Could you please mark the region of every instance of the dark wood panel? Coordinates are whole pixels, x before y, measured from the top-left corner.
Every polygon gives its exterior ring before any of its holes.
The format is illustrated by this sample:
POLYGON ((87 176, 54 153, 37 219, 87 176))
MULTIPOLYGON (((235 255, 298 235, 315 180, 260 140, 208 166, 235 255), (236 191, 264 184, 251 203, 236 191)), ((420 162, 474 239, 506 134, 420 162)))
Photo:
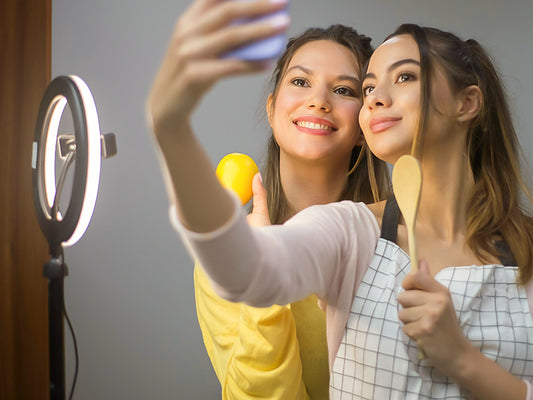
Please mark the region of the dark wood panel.
POLYGON ((48 399, 48 338, 47 283, 42 274, 43 265, 49 259, 47 244, 37 224, 33 207, 31 176, 31 154, 34 128, 40 99, 51 78, 51 0, 1 0, 0 5, 0 122, 0 251, 0 399, 48 399))

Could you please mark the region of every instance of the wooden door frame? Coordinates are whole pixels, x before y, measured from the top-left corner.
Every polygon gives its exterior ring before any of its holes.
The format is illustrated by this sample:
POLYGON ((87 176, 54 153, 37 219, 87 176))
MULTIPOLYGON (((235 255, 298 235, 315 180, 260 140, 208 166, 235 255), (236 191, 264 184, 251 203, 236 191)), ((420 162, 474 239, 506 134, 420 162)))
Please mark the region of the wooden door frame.
POLYGON ((43 266, 49 259, 47 243, 38 226, 33 206, 31 170, 32 145, 37 113, 42 95, 51 78, 51 0, 1 0, 0 5, 0 59, 0 170, 0 398, 6 400, 49 399, 47 282, 43 275, 43 266))

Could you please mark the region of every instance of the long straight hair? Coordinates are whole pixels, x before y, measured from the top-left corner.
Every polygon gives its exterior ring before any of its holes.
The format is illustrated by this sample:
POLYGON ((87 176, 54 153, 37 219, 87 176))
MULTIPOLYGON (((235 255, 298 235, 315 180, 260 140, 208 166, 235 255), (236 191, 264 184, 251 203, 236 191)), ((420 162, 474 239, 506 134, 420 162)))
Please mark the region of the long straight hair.
MULTIPOLYGON (((386 197, 390 190, 390 181, 387 165, 372 154, 365 143, 363 146, 356 146, 352 151, 350 165, 346 172, 347 176, 346 186, 338 200, 347 200, 362 201, 366 203, 375 202, 386 197), (353 168, 353 173, 347 173, 353 168)), ((283 54, 279 59, 272 76, 274 104, 280 83, 295 52, 306 43, 321 40, 328 40, 346 47, 355 55, 358 63, 359 71, 363 70, 373 51, 370 38, 364 35, 359 34, 355 29, 338 24, 325 28, 310 28, 300 35, 290 39, 283 54)), ((273 135, 271 135, 268 142, 264 168, 264 183, 267 193, 268 207, 272 224, 282 224, 291 214, 286 197, 281 186, 280 169, 280 148, 273 135)))
POLYGON ((403 24, 390 37, 406 34, 411 35, 418 44, 421 58, 421 97, 426 104, 421 104, 419 122, 415 137, 423 137, 425 130, 431 96, 431 75, 438 64, 446 74, 451 90, 456 93, 472 85, 478 86, 482 94, 482 104, 480 112, 470 123, 466 139, 466 147, 475 183, 473 192, 469 200, 467 215, 467 229, 466 242, 479 259, 487 262, 487 255, 498 257, 505 256, 495 243, 503 238, 510 249, 519 267, 518 282, 524 284, 533 277, 533 219, 525 212, 520 202, 520 196, 523 192, 532 203, 533 199, 521 174, 520 165, 521 150, 513 124, 504 88, 494 64, 487 53, 478 42, 472 39, 464 41, 452 33, 412 24, 403 24))

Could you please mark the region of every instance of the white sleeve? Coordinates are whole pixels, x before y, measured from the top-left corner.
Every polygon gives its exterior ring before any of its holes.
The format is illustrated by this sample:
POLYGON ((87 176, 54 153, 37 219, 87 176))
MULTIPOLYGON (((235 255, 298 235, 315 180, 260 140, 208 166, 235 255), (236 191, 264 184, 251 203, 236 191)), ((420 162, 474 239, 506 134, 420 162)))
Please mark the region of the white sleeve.
POLYGON ((254 306, 268 306, 274 304, 286 304, 314 294, 329 301, 331 296, 335 296, 347 268, 357 268, 352 263, 355 251, 362 250, 373 253, 374 247, 370 248, 368 237, 375 237, 379 229, 373 215, 364 204, 347 201, 325 205, 309 207, 282 225, 254 228, 249 227, 239 204, 236 200, 234 214, 231 220, 218 230, 204 234, 190 232, 181 225, 172 209, 170 213, 172 223, 215 284, 214 288, 220 296, 232 301, 242 301, 254 306))

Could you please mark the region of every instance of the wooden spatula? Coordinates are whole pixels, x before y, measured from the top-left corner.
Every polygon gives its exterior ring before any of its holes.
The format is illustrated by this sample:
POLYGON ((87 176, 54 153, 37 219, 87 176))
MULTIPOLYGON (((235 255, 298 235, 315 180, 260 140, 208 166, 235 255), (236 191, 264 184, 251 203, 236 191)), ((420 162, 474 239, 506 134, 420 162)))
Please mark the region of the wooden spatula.
POLYGON ((409 253, 413 270, 418 270, 418 261, 416 249, 416 242, 414 230, 419 203, 422 183, 422 175, 420 165, 417 159, 410 155, 404 155, 398 159, 394 166, 392 173, 392 177, 393 191, 400 210, 404 218, 408 234, 409 253))
MULTIPOLYGON (((418 271, 418 260, 416 248, 416 242, 414 230, 419 203, 422 183, 422 176, 420 164, 416 158, 410 155, 404 155, 398 159, 393 168, 392 177, 393 191, 400 210, 404 218, 408 234, 408 238, 409 252, 412 270, 418 271)), ((421 360, 425 358, 424 352, 419 348, 417 357, 421 360)))

